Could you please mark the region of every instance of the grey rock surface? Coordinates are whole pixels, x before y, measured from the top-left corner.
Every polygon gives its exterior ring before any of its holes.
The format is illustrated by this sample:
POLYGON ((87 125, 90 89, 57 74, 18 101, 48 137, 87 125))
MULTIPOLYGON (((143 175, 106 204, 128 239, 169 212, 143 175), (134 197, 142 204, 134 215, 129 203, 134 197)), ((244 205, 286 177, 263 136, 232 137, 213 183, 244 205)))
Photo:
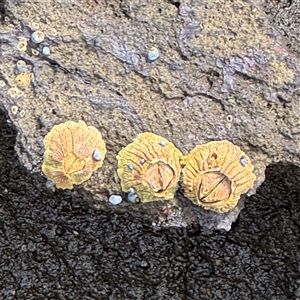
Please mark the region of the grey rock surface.
MULTIPOLYGON (((265 179, 265 168, 273 162, 289 162, 299 166, 300 125, 299 86, 299 58, 288 50, 281 35, 269 20, 259 1, 180 1, 91 1, 68 1, 52 0, 42 5, 35 1, 8 1, 1 4, 5 14, 0 31, 1 53, 0 70, 0 84, 1 107, 6 110, 18 133, 16 147, 20 162, 32 173, 38 172, 41 176, 41 164, 44 150, 43 140, 48 131, 56 124, 70 120, 82 120, 100 130, 107 144, 108 152, 104 165, 82 186, 94 201, 107 199, 109 195, 120 192, 119 180, 116 173, 116 154, 140 132, 150 131, 167 138, 186 154, 197 144, 215 140, 226 139, 240 146, 253 162, 257 179, 254 187, 247 195, 252 195, 265 179), (30 77, 18 77, 16 62, 21 59, 28 65, 30 77), (29 39, 32 32, 41 29, 47 37, 41 44, 34 44, 29 39), (156 61, 147 61, 147 53, 153 46, 159 49, 160 55, 156 61), (49 46, 51 52, 48 57, 41 53, 44 46, 49 46)), ((175 201, 184 222, 197 218, 188 208, 186 216, 182 201, 175 201)))

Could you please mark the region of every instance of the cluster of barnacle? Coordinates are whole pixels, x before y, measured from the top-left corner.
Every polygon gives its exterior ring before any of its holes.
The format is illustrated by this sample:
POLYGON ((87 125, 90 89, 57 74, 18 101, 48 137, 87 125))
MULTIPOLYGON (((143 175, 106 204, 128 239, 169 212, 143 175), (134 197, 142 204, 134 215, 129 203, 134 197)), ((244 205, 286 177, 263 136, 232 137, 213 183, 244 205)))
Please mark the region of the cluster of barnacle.
MULTIPOLYGON (((8 90, 8 95, 13 98, 17 98, 23 95, 23 92, 17 87, 28 87, 34 78, 33 73, 30 72, 30 66, 26 64, 25 60, 18 60, 16 64, 16 70, 18 74, 14 80, 14 86, 8 90)), ((42 31, 36 31, 31 34, 30 40, 34 45, 38 45, 44 41, 45 35, 42 31)), ((18 42, 17 49, 21 52, 27 52, 28 41, 25 37, 21 37, 18 42)), ((49 47, 45 46, 42 49, 42 53, 45 55, 49 55, 50 53, 49 47)), ((30 52, 34 55, 38 55, 39 53, 38 51, 32 48, 30 52)))
MULTIPOLYGON (((206 144, 196 146, 186 157, 168 140, 152 133, 147 132, 139 135, 135 140, 120 151, 117 156, 118 168, 117 172, 121 182, 121 190, 128 193, 128 200, 133 201, 138 197, 143 202, 172 199, 177 191, 181 173, 183 174, 183 184, 184 195, 196 204, 219 213, 224 213, 235 207, 241 195, 249 190, 253 185, 255 178, 250 160, 239 147, 226 140, 210 142, 206 144)), ((87 180, 96 169, 102 165, 106 153, 105 144, 98 130, 94 127, 88 126, 83 122, 77 123, 70 121, 53 127, 44 140, 46 149, 42 169, 45 175, 60 188, 72 188, 74 184, 79 184, 87 180)))
POLYGON ((202 145, 197 145, 186 157, 169 141, 155 134, 146 132, 140 135, 130 144, 119 152, 117 157, 118 161, 118 174, 121 180, 121 184, 122 190, 131 194, 133 188, 142 202, 172 199, 177 189, 181 172, 183 173, 183 184, 184 195, 196 204, 201 206, 205 209, 213 210, 219 213, 224 213, 235 207, 241 195, 249 190, 252 186, 256 177, 252 172, 254 168, 246 154, 237 146, 226 140, 210 142, 202 145))
MULTIPOLYGON (((45 37, 45 33, 39 30, 33 32, 30 37, 30 41, 35 45, 31 50, 31 53, 36 56, 39 54, 39 50, 38 52, 35 48, 41 44, 44 41, 45 37)), ((18 43, 17 48, 19 51, 24 52, 27 50, 28 43, 26 38, 25 37, 21 37, 18 43)), ((50 55, 50 49, 48 46, 44 45, 41 49, 41 53, 46 56, 49 55, 50 55)))

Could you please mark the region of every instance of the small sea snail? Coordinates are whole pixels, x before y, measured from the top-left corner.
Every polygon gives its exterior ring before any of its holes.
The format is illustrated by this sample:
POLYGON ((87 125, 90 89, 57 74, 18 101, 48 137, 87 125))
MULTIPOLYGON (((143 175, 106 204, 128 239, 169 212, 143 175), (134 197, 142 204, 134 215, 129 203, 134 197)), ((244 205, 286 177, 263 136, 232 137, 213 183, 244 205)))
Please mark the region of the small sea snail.
POLYGON ((42 170, 46 177, 55 183, 58 188, 67 189, 72 189, 74 184, 80 184, 90 178, 93 172, 102 165, 106 152, 105 144, 99 131, 94 126, 88 126, 82 121, 77 122, 70 121, 54 126, 44 139, 45 150, 42 170))
POLYGON ((116 205, 120 204, 122 201, 122 197, 118 195, 111 195, 108 200, 111 204, 116 205))
POLYGON ((31 36, 31 40, 32 42, 37 44, 41 43, 44 39, 45 38, 45 34, 41 31, 36 31, 32 33, 31 36))
POLYGON ((127 195, 127 200, 130 202, 134 203, 138 202, 138 195, 137 195, 135 190, 134 188, 130 188, 127 195))
POLYGON ((147 59, 150 61, 153 61, 157 59, 158 58, 160 53, 159 54, 159 50, 155 47, 153 47, 148 51, 147 55, 147 59))
POLYGON ((93 159, 97 161, 100 161, 102 158, 102 154, 100 150, 99 149, 95 149, 95 151, 93 153, 93 159))
POLYGON ((177 189, 180 175, 180 158, 182 154, 173 144, 164 138, 149 132, 141 134, 130 144, 120 151, 117 156, 118 164, 118 175, 121 180, 122 191, 126 192, 134 190, 141 202, 147 202, 159 200, 165 200, 172 199, 177 189))
POLYGON ((213 210, 219 213, 224 213, 235 207, 241 195, 246 192, 252 187, 256 177, 252 172, 254 168, 249 159, 241 149, 227 140, 210 142, 206 144, 197 146, 186 156, 182 158, 183 170, 183 184, 185 196, 191 200, 196 204, 201 206, 205 209, 213 210))
POLYGON ((22 52, 25 52, 27 48, 27 39, 25 37, 21 37, 17 45, 17 49, 22 52))
POLYGON ((16 64, 16 68, 20 73, 24 73, 28 71, 28 66, 24 60, 18 60, 16 64))
POLYGON ((48 46, 44 46, 42 49, 42 54, 46 56, 50 55, 50 48, 48 46))

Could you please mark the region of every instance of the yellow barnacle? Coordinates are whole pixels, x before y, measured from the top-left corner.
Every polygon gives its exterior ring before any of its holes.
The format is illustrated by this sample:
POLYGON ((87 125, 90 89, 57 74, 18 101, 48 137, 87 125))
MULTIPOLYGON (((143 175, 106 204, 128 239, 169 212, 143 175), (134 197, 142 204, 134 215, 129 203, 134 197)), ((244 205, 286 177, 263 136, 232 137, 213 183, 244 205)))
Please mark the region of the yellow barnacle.
POLYGON ((8 95, 12 98, 17 98, 21 97, 24 93, 19 89, 17 87, 13 87, 9 89, 7 93, 8 93, 8 95))
POLYGON ((17 45, 17 49, 22 52, 25 52, 27 48, 27 39, 23 37, 21 37, 17 45))
POLYGON ((77 122, 70 121, 54 126, 44 139, 45 150, 42 168, 43 173, 47 176, 47 178, 54 182, 58 188, 67 189, 72 189, 74 184, 80 184, 90 178, 93 172, 102 165, 106 152, 106 148, 100 132, 94 126, 88 126, 82 121, 77 122))
POLYGON ((17 114, 19 109, 18 106, 12 106, 11 109, 12 114, 15 115, 17 114))
POLYGON ((183 184, 185 196, 191 200, 196 204, 201 206, 205 209, 213 210, 219 213, 224 213, 235 207, 242 194, 247 192, 252 187, 256 177, 252 172, 254 168, 250 161, 249 157, 237 146, 226 140, 210 142, 206 144, 196 146, 187 156, 183 157, 182 162, 184 166, 183 171, 183 184))
POLYGON ((118 164, 118 175, 121 180, 121 186, 123 191, 127 193, 130 189, 134 189, 142 202, 147 202, 159 200, 165 200, 172 199, 178 187, 178 183, 180 175, 180 158, 183 154, 170 142, 164 138, 149 132, 141 134, 130 144, 120 151, 117 156, 118 164))
POLYGON ((39 51, 35 50, 36 49, 31 49, 31 53, 35 56, 38 56, 39 55, 39 51))
POLYGON ((15 81, 18 86, 28 87, 30 85, 31 81, 33 75, 29 73, 22 73, 20 74, 15 77, 15 81))

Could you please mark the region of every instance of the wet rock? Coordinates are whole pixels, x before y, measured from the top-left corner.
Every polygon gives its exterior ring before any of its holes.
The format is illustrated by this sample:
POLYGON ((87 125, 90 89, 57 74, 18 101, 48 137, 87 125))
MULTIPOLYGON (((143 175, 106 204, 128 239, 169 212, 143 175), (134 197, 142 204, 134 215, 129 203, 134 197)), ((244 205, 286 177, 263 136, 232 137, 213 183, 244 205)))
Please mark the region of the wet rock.
MULTIPOLYGON (((300 166, 299 149, 299 119, 300 111, 298 87, 300 83, 299 59, 290 53, 275 28, 268 20, 259 1, 204 1, 162 1, 154 5, 127 1, 109 3, 99 0, 89 2, 84 8, 76 1, 43 4, 33 1, 20 2, 6 1, 4 5, 8 15, 0 29, 0 38, 2 54, 0 65, 1 95, 1 107, 7 111, 18 132, 16 151, 23 166, 32 173, 41 173, 44 137, 54 125, 71 120, 77 122, 81 120, 101 131, 109 151, 102 168, 93 174, 90 180, 82 185, 87 192, 91 192, 91 198, 105 201, 108 195, 120 190, 120 183, 116 173, 117 167, 116 154, 140 133, 147 131, 153 132, 168 139, 186 155, 197 144, 201 144, 214 140, 226 139, 238 145, 250 158, 255 168, 256 183, 247 195, 254 194, 265 178, 265 167, 274 162, 289 162, 300 166), (25 61, 33 75, 28 85, 16 86, 15 64, 20 60, 25 61), (154 45, 159 49, 160 58, 152 62, 147 61, 147 51, 154 45), (42 31, 46 38, 39 44, 32 43, 29 36, 36 31, 42 31), (44 46, 51 47, 50 57, 40 54, 44 46), (11 108, 16 106, 21 113, 13 114, 11 108)), ((182 218, 193 219, 189 213, 182 218)))
POLYGON ((46 180, 38 174, 32 174, 19 163, 14 147, 17 132, 7 120, 7 116, 0 110, 0 214, 0 275, 0 298, 9 300, 20 299, 33 300, 38 299, 106 299, 123 300, 142 299, 157 300, 158 294, 161 299, 192 300, 202 297, 208 299, 232 299, 232 294, 237 299, 285 300, 296 299, 299 295, 300 204, 299 199, 300 168, 289 164, 273 164, 266 169, 266 180, 256 194, 246 199, 246 209, 242 211, 237 221, 230 232, 206 230, 195 222, 185 227, 174 225, 180 215, 175 203, 171 206, 164 201, 163 206, 156 206, 157 225, 152 225, 153 216, 149 220, 143 212, 132 209, 140 204, 131 205, 122 211, 119 207, 102 208, 98 210, 89 205, 83 187, 72 192, 65 190, 50 191, 44 184, 46 180), (161 228, 159 222, 166 222, 172 226, 161 228), (162 208, 162 213, 157 215, 158 208, 162 208))

